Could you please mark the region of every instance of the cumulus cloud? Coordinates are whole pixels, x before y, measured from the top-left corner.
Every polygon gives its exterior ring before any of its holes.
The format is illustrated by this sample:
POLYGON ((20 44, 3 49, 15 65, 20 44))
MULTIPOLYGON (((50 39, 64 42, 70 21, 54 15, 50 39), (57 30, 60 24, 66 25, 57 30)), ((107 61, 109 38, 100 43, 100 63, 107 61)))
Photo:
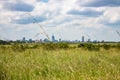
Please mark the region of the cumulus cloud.
POLYGON ((23 2, 18 2, 12 3, 8 2, 4 4, 3 7, 5 9, 12 11, 16 11, 29 12, 33 11, 34 7, 34 6, 31 5, 23 2))
POLYGON ((78 2, 79 2, 81 6, 92 7, 101 7, 106 6, 113 7, 120 6, 120 0, 91 0, 87 1, 89 0, 82 1, 82 4, 81 1, 78 0, 78 2))
POLYGON ((98 17, 97 20, 99 23, 104 24, 108 26, 110 26, 115 27, 120 25, 120 16, 119 12, 120 14, 120 9, 116 7, 114 8, 107 8, 102 16, 98 17))
POLYGON ((50 1, 48 0, 36 0, 39 1, 46 3, 50 1))
POLYGON ((72 9, 74 10, 70 10, 68 13, 68 14, 75 15, 82 15, 88 17, 97 17, 103 14, 103 12, 99 11, 92 10, 88 9, 84 10, 78 10, 72 9))
POLYGON ((28 16, 30 17, 25 17, 16 19, 12 19, 11 23, 12 21, 12 23, 21 24, 26 24, 37 23, 42 22, 46 20, 46 17, 40 16, 28 16))

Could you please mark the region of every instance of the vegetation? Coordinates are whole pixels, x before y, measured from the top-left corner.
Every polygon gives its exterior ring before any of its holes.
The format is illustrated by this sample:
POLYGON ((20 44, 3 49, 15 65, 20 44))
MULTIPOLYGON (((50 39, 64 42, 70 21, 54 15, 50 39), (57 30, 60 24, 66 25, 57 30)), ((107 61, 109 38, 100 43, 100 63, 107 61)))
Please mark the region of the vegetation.
POLYGON ((42 45, 43 49, 48 50, 53 50, 64 49, 68 49, 69 47, 68 43, 46 43, 48 44, 45 43, 43 44, 42 45))
POLYGON ((100 45, 95 45, 91 43, 82 43, 77 46, 80 48, 82 48, 86 50, 93 51, 99 51, 100 49, 100 45))
POLYGON ((120 78, 120 44, 101 44, 83 43, 78 44, 58 43, 53 43, 33 44, 24 44, 20 43, 22 44, 1 45, 0 46, 0 80, 119 80, 120 78))
POLYGON ((5 45, 5 44, 9 44, 11 43, 6 41, 0 40, 0 44, 5 45))

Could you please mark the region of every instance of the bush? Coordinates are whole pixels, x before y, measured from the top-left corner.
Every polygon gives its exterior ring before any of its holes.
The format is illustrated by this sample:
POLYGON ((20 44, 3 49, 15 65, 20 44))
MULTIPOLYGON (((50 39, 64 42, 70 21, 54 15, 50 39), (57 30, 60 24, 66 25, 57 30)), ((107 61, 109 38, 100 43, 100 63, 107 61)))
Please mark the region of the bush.
POLYGON ((43 49, 50 50, 65 49, 69 48, 69 45, 66 43, 43 43, 42 45, 43 49))
POLYGON ((26 45, 20 44, 22 45, 17 44, 13 44, 12 46, 12 50, 15 51, 22 52, 26 50, 27 48, 28 50, 28 45, 26 45))
POLYGON ((92 51, 99 51, 100 49, 100 47, 96 45, 90 44, 89 44, 86 46, 87 50, 92 51))
POLYGON ((43 49, 48 50, 53 50, 57 49, 57 45, 53 43, 43 43, 42 45, 43 49))
POLYGON ((65 49, 69 48, 69 47, 68 43, 58 43, 58 48, 61 49, 65 49))
POLYGON ((0 40, 0 46, 2 44, 3 45, 7 45, 11 43, 6 41, 0 40))
POLYGON ((107 44, 103 44, 103 46, 102 46, 105 50, 109 50, 111 47, 111 46, 107 44))
POLYGON ((82 48, 86 50, 93 51, 99 51, 100 49, 100 47, 96 45, 89 43, 82 43, 78 45, 78 48, 82 48))
POLYGON ((78 48, 86 47, 85 46, 85 44, 80 43, 78 46, 78 48))
POLYGON ((120 50, 120 44, 118 44, 117 43, 116 48, 120 50))

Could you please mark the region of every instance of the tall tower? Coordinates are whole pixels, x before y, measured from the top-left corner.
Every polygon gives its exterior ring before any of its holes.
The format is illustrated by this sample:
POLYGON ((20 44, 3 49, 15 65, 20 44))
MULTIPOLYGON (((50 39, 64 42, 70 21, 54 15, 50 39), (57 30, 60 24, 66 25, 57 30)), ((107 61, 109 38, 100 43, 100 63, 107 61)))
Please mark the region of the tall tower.
POLYGON ((22 42, 25 42, 26 41, 25 37, 23 37, 22 42))
POLYGON ((82 36, 82 42, 84 42, 84 36, 82 36))
POLYGON ((62 41, 60 37, 59 40, 60 43, 62 41))
POLYGON ((55 40, 55 36, 53 34, 52 36, 52 42, 56 41, 55 40))

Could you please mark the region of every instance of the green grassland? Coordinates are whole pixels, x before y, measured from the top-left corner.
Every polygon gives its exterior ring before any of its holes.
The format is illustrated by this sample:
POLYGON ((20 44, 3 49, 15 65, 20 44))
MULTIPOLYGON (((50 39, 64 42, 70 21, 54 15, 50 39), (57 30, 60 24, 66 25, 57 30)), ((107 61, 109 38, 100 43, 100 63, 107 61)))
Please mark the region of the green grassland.
POLYGON ((14 44, 10 45, 0 45, 0 80, 120 80, 120 48, 118 45, 117 48, 114 44, 114 46, 111 44, 106 46, 105 44, 103 47, 103 44, 98 46, 98 44, 94 44, 97 46, 92 46, 92 48, 90 44, 88 47, 83 46, 85 45, 77 44, 52 44, 14 44), (111 46, 111 47, 108 46, 112 45, 111 46))

